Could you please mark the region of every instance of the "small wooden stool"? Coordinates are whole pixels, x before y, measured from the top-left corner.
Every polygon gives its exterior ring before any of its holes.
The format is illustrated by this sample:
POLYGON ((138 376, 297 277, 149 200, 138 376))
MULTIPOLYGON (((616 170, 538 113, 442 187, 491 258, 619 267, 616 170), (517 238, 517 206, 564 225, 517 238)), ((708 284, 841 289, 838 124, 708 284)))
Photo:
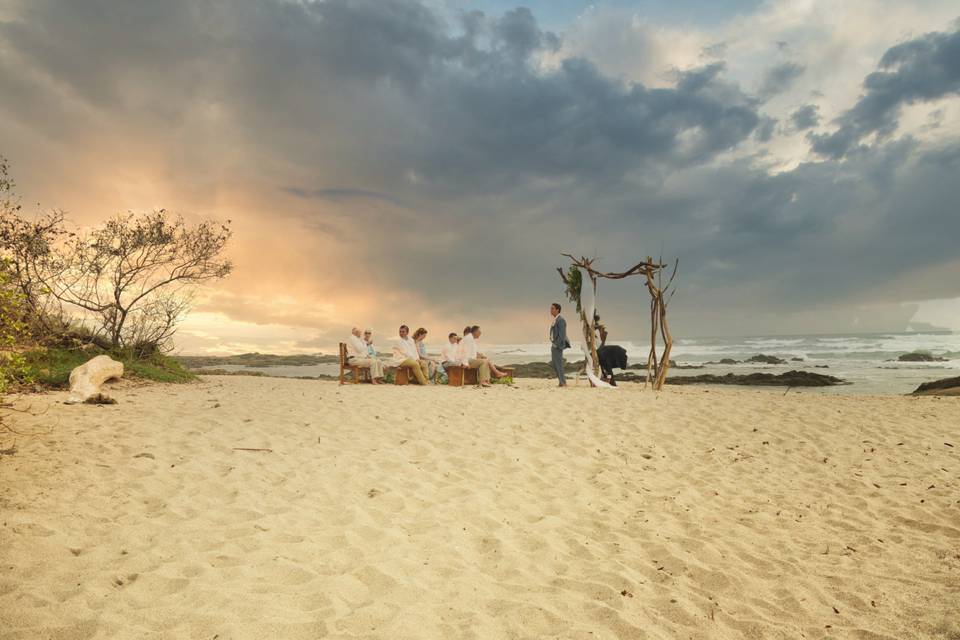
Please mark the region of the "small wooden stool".
POLYGON ((467 384, 474 385, 479 384, 478 379, 478 372, 476 368, 472 368, 461 365, 454 365, 446 368, 449 386, 463 386, 467 384))
POLYGON ((412 380, 416 378, 411 367, 396 367, 395 372, 394 384, 400 386, 412 384, 412 380))

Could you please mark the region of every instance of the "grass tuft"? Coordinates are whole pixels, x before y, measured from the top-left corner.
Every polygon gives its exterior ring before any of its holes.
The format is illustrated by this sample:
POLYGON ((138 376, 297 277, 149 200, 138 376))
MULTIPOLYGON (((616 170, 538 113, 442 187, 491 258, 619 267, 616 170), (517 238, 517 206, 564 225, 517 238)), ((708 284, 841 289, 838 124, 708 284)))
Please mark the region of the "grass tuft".
POLYGON ((171 357, 156 354, 140 359, 125 351, 108 351, 97 348, 73 349, 52 348, 43 350, 36 350, 25 353, 27 374, 24 380, 49 387, 60 388, 69 386, 69 376, 72 370, 98 355, 108 355, 124 364, 124 377, 162 382, 181 383, 195 380, 196 376, 171 357))

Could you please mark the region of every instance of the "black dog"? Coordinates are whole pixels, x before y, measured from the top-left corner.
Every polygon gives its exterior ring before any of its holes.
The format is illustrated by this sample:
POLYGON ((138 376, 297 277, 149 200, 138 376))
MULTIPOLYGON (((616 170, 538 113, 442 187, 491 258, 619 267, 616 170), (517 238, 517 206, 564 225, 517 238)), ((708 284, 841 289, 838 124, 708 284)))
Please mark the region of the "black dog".
POLYGON ((613 368, 626 369, 628 360, 625 348, 617 345, 605 345, 597 348, 597 353, 602 374, 604 379, 609 381, 612 386, 616 386, 613 372, 613 368))

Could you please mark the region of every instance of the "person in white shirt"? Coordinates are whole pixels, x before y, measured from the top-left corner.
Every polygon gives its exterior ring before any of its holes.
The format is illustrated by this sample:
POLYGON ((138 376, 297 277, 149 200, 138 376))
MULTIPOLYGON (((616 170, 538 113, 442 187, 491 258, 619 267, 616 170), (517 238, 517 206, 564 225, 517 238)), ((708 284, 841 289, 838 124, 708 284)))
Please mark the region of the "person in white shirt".
POLYGON ((347 340, 346 345, 349 364, 361 367, 369 367, 372 384, 381 384, 383 381, 383 364, 378 358, 370 356, 368 348, 366 343, 362 337, 362 333, 358 327, 353 327, 351 334, 347 340))
POLYGON ((441 348, 441 364, 445 370, 451 366, 460 366, 462 359, 460 341, 460 337, 454 331, 448 335, 448 343, 441 348))
POLYGON ((406 325, 402 325, 399 330, 400 339, 398 345, 393 348, 393 364, 399 368, 406 367, 413 371, 414 376, 419 384, 424 385, 428 384, 429 367, 426 361, 421 360, 416 344, 409 336, 409 329, 406 325))
POLYGON ((487 355, 479 351, 479 346, 477 342, 481 336, 481 328, 475 325, 470 328, 470 334, 472 338, 472 348, 476 358, 484 360, 487 362, 490 372, 495 378, 501 378, 508 375, 506 372, 499 370, 487 355))
POLYGON ((474 337, 472 333, 472 327, 467 327, 461 341, 461 365, 478 370, 478 378, 480 385, 486 387, 490 386, 490 370, 488 361, 484 359, 479 358, 474 337))

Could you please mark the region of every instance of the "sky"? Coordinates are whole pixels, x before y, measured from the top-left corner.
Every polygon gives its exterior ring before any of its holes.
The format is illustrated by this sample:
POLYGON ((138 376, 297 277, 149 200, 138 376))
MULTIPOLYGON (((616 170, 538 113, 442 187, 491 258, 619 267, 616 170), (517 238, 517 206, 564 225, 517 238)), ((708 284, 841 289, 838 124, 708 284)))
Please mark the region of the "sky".
MULTIPOLYGON (((176 341, 185 353, 328 352, 355 325, 371 326, 384 343, 401 323, 427 327, 433 342, 468 323, 482 325, 487 341, 503 344, 546 340, 550 301, 566 302, 556 268, 565 264, 562 251, 596 258, 603 270, 623 270, 648 256, 680 261, 669 317, 675 337, 960 329, 960 11, 952 0, 610 1, 306 0, 0 0, 0 154, 8 159, 27 210, 65 209, 78 225, 92 225, 117 212, 165 208, 189 219, 232 220, 234 274, 201 292, 176 341)), ((598 307, 614 338, 639 339, 647 333, 648 297, 639 280, 600 284, 598 307)))

